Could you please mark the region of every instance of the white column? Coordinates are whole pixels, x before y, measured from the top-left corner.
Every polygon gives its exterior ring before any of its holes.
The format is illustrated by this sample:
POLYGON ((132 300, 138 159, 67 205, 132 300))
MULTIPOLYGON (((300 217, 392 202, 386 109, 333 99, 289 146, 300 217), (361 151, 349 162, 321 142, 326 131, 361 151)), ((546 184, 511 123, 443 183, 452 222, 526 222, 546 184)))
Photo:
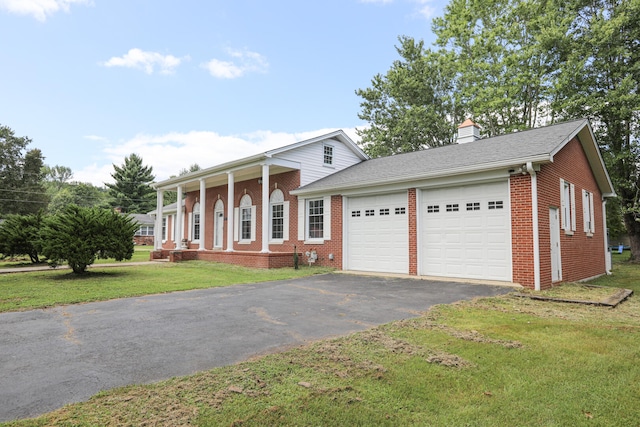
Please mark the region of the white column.
POLYGON ((183 221, 182 202, 183 192, 183 188, 181 185, 177 185, 177 197, 176 220, 176 226, 175 245, 177 249, 181 249, 181 244, 183 233, 184 233, 182 219, 183 221))
POLYGON ((269 164, 263 164, 262 167, 262 248, 261 253, 269 253, 269 205, 269 191, 270 187, 269 180, 269 164))
POLYGON ((227 215, 227 247, 226 251, 233 252, 233 246, 234 238, 233 234, 234 226, 234 176, 233 172, 228 172, 228 180, 227 215))
POLYGON ((203 177, 200 181, 200 229, 199 250, 205 250, 205 235, 206 237, 205 229, 206 219, 205 215, 206 207, 205 209, 206 201, 206 191, 205 180, 203 177))
POLYGON ((158 250, 162 249, 162 234, 163 212, 163 202, 164 190, 157 190, 157 199, 156 218, 154 230, 154 249, 158 250))

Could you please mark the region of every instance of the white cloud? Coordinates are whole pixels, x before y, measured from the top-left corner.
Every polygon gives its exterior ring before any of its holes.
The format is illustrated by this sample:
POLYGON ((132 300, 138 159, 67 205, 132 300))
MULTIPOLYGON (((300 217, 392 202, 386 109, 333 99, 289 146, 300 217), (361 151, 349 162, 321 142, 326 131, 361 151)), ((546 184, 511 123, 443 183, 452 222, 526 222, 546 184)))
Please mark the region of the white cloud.
POLYGON ((246 74, 251 72, 266 73, 269 67, 267 59, 262 55, 258 53, 245 50, 226 49, 227 55, 231 57, 233 61, 220 60, 215 58, 205 63, 201 64, 201 67, 206 69, 213 77, 225 79, 233 79, 241 77, 246 74))
MULTIPOLYGON (((335 127, 307 132, 293 133, 266 131, 258 131, 240 135, 221 135, 215 132, 205 131, 193 131, 185 133, 176 132, 160 135, 139 134, 130 139, 117 144, 110 145, 103 149, 103 162, 92 164, 74 172, 74 179, 83 182, 89 182, 102 187, 104 182, 114 182, 110 175, 113 171, 113 164, 122 165, 125 157, 135 153, 141 156, 145 165, 152 166, 157 181, 164 180, 195 163, 204 168, 239 159, 334 131, 335 127)), ((354 128, 342 129, 355 141, 359 141, 354 128)))
POLYGON ((69 13, 71 4, 79 4, 92 5, 92 0, 0 0, 0 8, 4 9, 12 13, 23 15, 31 15, 38 20, 42 22, 46 21, 47 17, 61 10, 69 13))
POLYGON ((190 60, 189 56, 179 58, 172 55, 165 55, 155 52, 144 51, 138 48, 134 48, 129 50, 126 54, 121 57, 113 57, 100 65, 107 67, 123 67, 143 70, 146 74, 152 74, 157 66, 160 70, 160 74, 173 74, 176 68, 180 65, 183 60, 190 60))
POLYGON ((412 0, 419 5, 416 13, 425 19, 429 20, 435 16, 437 12, 437 9, 429 4, 432 3, 432 0, 412 0))

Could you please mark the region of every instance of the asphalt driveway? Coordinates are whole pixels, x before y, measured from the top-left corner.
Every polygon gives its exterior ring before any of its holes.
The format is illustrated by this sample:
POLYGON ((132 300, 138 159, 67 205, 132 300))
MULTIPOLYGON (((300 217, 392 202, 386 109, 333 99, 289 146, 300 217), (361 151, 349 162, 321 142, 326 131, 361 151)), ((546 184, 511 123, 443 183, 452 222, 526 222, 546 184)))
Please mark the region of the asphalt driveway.
POLYGON ((70 403, 85 400, 99 391, 130 384, 151 382, 239 362, 253 356, 327 337, 343 335, 395 320, 418 316, 432 305, 505 293, 511 289, 503 287, 407 279, 335 274, 327 274, 300 279, 181 292, 20 312, 0 314, 0 421, 36 416, 70 403))

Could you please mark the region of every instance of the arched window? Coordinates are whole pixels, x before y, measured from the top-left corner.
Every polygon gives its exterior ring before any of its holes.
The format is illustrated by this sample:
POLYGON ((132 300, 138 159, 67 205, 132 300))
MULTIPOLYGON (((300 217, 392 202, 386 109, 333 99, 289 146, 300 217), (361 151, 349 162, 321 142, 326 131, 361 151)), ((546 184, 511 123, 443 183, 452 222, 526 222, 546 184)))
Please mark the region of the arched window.
POLYGON ((284 241, 289 239, 289 202, 284 200, 284 194, 280 189, 276 189, 271 193, 270 200, 270 241, 273 243, 283 243, 284 241))
POLYGON ((270 205, 271 227, 270 238, 273 240, 283 240, 284 236, 284 195, 280 189, 276 189, 271 193, 270 200, 270 205))
POLYGON ((252 240, 252 202, 251 198, 247 193, 240 199, 240 235, 238 239, 248 241, 252 240))
POLYGON ((199 241, 200 237, 200 222, 201 218, 200 209, 200 203, 195 203, 193 207, 192 214, 192 241, 199 241))

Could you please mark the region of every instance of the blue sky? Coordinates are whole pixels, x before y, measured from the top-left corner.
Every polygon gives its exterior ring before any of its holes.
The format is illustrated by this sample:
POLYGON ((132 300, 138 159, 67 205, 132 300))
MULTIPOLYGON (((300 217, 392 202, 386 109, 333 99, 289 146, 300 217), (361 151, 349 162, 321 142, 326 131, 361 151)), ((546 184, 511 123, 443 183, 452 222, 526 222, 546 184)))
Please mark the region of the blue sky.
POLYGON ((18 136, 29 136, 34 142, 28 147, 42 149, 46 165, 65 165, 74 170, 74 179, 99 185, 111 181, 112 163, 121 164, 125 156, 135 152, 154 170, 157 180, 163 180, 194 163, 207 167, 342 128, 355 139, 355 128, 366 125, 356 116, 360 110, 356 89, 368 87, 374 74, 386 72, 398 57, 394 47, 400 34, 432 42, 431 18, 442 15, 445 0, 224 0, 0 0, 0 124, 11 127, 18 136))

